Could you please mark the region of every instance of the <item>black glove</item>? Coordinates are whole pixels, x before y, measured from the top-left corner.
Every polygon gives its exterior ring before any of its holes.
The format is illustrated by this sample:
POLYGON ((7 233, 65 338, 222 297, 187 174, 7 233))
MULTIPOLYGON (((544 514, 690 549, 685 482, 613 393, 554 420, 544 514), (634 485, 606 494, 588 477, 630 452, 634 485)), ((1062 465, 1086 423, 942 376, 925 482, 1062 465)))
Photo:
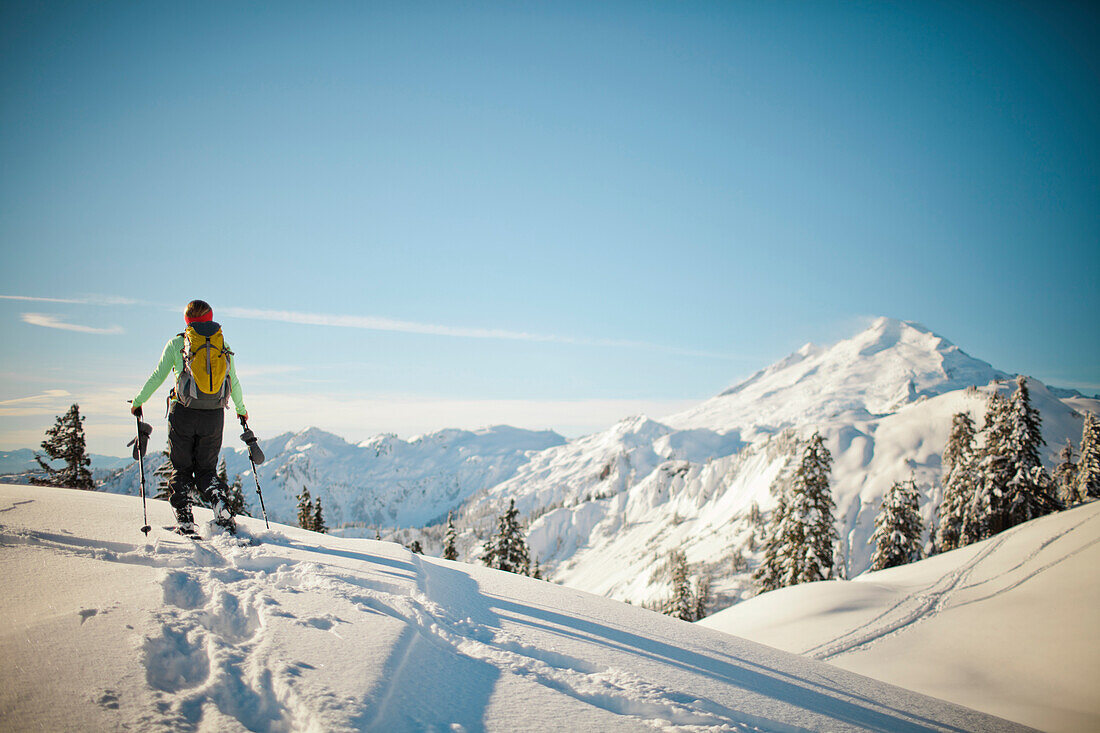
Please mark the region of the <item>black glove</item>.
POLYGON ((244 432, 240 435, 241 439, 248 447, 249 456, 252 463, 259 465, 263 463, 265 459, 264 455, 258 444, 258 440, 251 429, 245 427, 244 432))
POLYGON ((137 424, 139 434, 126 445, 133 446, 133 456, 134 460, 138 460, 146 454, 149 437, 152 432, 152 426, 139 420, 137 424))

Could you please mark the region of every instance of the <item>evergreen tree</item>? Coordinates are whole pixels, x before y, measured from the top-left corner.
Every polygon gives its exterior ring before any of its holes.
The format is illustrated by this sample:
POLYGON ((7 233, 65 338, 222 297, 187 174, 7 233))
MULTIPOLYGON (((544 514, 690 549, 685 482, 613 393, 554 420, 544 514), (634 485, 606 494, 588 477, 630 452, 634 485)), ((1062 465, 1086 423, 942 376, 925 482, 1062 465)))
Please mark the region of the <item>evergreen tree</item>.
POLYGON ((1014 472, 1009 462, 1009 438, 1011 431, 1008 400, 995 391, 989 398, 986 415, 980 434, 982 441, 977 453, 977 468, 974 492, 965 509, 961 534, 960 547, 994 536, 1006 528, 1007 512, 1006 487, 1014 472))
POLYGON ((324 520, 322 507, 321 498, 317 497, 314 505, 314 509, 312 514, 311 525, 308 529, 321 533, 327 533, 327 527, 324 520))
POLYGON ((409 549, 412 553, 419 554, 423 554, 422 546, 419 540, 413 540, 410 545, 409 549))
POLYGON ((766 535, 763 561, 754 576, 761 592, 796 584, 832 578, 834 563, 834 549, 838 536, 833 517, 835 507, 829 483, 832 458, 820 435, 816 432, 806 444, 789 490, 781 494, 766 535))
POLYGON ((490 567, 516 573, 529 574, 529 557, 528 550, 518 518, 518 511, 515 507, 514 499, 510 499, 509 509, 498 518, 498 528, 496 534, 490 537, 486 544, 481 559, 490 567))
POLYGON ((1100 498, 1100 427, 1094 414, 1086 411, 1082 434, 1076 480, 1076 495, 1079 501, 1085 501, 1096 498, 1100 498))
POLYGON ((687 621, 695 621, 695 599, 691 589, 688 573, 688 567, 685 554, 679 550, 673 550, 670 554, 670 562, 672 586, 672 596, 665 614, 687 621))
POLYGON ((704 575, 699 578, 696 587, 696 592, 694 602, 694 620, 697 621, 704 618, 708 615, 711 596, 711 582, 709 576, 704 575))
POLYGON ((920 559, 923 524, 919 511, 919 496, 914 480, 895 482, 884 497, 882 506, 875 520, 875 530, 870 541, 876 545, 871 558, 870 570, 878 570, 910 563, 920 559))
POLYGON ((539 580, 543 579, 541 568, 537 556, 536 558, 532 574, 531 572, 531 577, 539 580))
POLYGON ((951 433, 942 457, 943 495, 938 512, 938 523, 933 534, 933 554, 952 550, 962 546, 962 528, 967 508, 973 498, 976 484, 975 437, 974 424, 968 413, 962 412, 954 415, 951 433))
POLYGON ((458 560, 458 555, 456 545, 456 532, 453 521, 453 513, 449 511, 448 518, 447 528, 444 541, 443 558, 449 560, 458 560))
POLYGON ((163 463, 158 468, 153 471, 153 475, 157 480, 157 491, 153 498, 164 500, 169 500, 169 492, 168 487, 172 469, 170 458, 170 451, 166 449, 161 452, 165 459, 163 463))
POLYGON ((1006 504, 1005 529, 1053 512, 1059 508, 1058 503, 1052 493, 1050 479, 1041 462, 1039 448, 1046 443, 1041 434, 1041 418, 1038 411, 1031 404, 1026 378, 1022 375, 1017 378, 1017 389, 1009 402, 1009 430, 1007 446, 1007 459, 1011 475, 1006 486, 1006 504))
POLYGON ((1052 474, 1052 483, 1060 501, 1067 507, 1079 503, 1079 499, 1077 495, 1076 476, 1077 466, 1076 455, 1072 441, 1068 439, 1059 453, 1059 462, 1052 474))
POLYGON ((313 522, 314 508, 311 496, 307 487, 303 487, 302 491, 297 498, 298 502, 297 507, 297 521, 300 528, 307 529, 312 529, 313 522))
POLYGON ((804 560, 795 583, 812 582, 831 578, 833 574, 834 550, 838 537, 833 514, 835 507, 829 482, 832 458, 820 435, 815 433, 805 451, 802 463, 796 471, 793 494, 799 502, 806 529, 806 544, 804 560))
POLYGON ((227 509, 232 516, 251 516, 247 509, 243 491, 243 484, 241 475, 237 474, 232 483, 228 485, 227 492, 227 509))
POLYGON ((55 469, 41 456, 35 453, 35 459, 44 472, 46 476, 32 478, 32 483, 39 485, 94 490, 95 484, 89 469, 90 459, 87 454, 83 426, 84 418, 80 416, 78 404, 73 404, 65 415, 57 417, 54 426, 46 431, 46 438, 40 445, 50 461, 64 460, 65 468, 55 469))
POLYGON ((783 568, 781 563, 779 550, 781 540, 778 529, 782 526, 787 513, 787 501, 786 492, 782 491, 778 498, 776 507, 764 536, 763 556, 760 564, 752 576, 760 593, 779 589, 782 585, 783 568))

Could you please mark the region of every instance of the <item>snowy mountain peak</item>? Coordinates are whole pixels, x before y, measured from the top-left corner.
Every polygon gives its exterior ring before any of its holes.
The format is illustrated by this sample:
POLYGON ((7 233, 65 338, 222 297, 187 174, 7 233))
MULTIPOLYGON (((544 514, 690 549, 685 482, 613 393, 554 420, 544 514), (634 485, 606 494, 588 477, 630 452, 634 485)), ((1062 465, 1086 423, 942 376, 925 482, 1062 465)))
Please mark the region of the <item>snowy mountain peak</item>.
POLYGON ((971 357, 949 341, 916 322, 880 317, 858 335, 828 347, 808 345, 705 403, 663 421, 674 428, 738 429, 747 434, 772 434, 786 427, 813 426, 832 421, 886 414, 914 401, 965 387, 1008 377, 985 362, 971 357))

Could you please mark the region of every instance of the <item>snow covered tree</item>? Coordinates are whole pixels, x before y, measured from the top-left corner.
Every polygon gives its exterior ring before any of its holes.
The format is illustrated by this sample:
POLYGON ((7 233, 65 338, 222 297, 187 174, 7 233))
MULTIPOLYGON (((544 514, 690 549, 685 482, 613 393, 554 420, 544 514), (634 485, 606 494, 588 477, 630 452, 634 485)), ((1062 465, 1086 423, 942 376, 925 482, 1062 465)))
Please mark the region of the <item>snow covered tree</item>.
POLYGON ((782 490, 778 498, 776 507, 764 536, 763 558, 753 576, 759 593, 767 592, 783 587, 783 581, 784 568, 781 561, 780 550, 782 539, 779 534, 780 528, 784 526, 784 522, 787 514, 787 497, 786 492, 782 490))
POLYGON ((172 466, 170 460, 170 451, 166 449, 160 452, 164 458, 164 462, 153 471, 153 475, 157 480, 157 493, 152 497, 156 499, 169 500, 169 495, 168 485, 172 470, 172 466))
POLYGON ((1004 489, 1014 472, 1010 467, 1008 443, 1011 430, 1008 399, 995 392, 989 396, 986 416, 980 433, 981 445, 976 454, 977 469, 973 494, 965 509, 959 546, 964 546, 993 536, 1006 528, 1007 503, 1004 489))
POLYGON ((297 520, 299 527, 307 530, 312 528, 314 511, 314 507, 310 493, 307 487, 303 487, 302 491, 297 498, 297 520))
POLYGON ((448 519, 447 528, 444 541, 443 558, 449 560, 458 560, 458 555, 456 545, 456 532, 453 521, 453 513, 449 512, 448 519))
POLYGON ((1068 439, 1059 453, 1059 462, 1052 474, 1052 481, 1056 494, 1064 506, 1068 507, 1078 503, 1076 480, 1077 463, 1075 450, 1072 441, 1068 439))
POLYGON ((1055 511, 1060 507, 1051 490, 1051 481, 1041 462, 1039 448, 1046 443, 1041 434, 1041 418, 1038 411, 1031 404, 1027 380, 1023 375, 1016 379, 1017 389, 1009 403, 1009 429, 1007 447, 1007 458, 1011 475, 1006 486, 1006 502, 1005 529, 1009 528, 1055 511))
POLYGON ((820 435, 816 432, 805 445, 789 491, 782 495, 771 522, 765 544, 763 561, 755 576, 760 590, 765 591, 781 587, 831 578, 833 574, 834 550, 838 537, 833 516, 835 507, 829 482, 832 458, 820 435))
POLYGON ((672 581, 672 597, 668 606, 667 614, 685 621, 694 621, 694 600, 689 579, 687 562, 685 554, 679 550, 673 550, 670 555, 670 561, 672 581))
POLYGON ((708 615, 711 597, 711 582, 709 576, 703 575, 697 580, 694 601, 694 620, 698 621, 708 615))
POLYGON ((410 545, 409 548, 410 551, 415 554, 423 554, 423 549, 421 544, 419 540, 413 540, 410 545))
POLYGON ((498 519, 498 526, 496 534, 490 537, 486 544, 481 558, 489 567, 521 574, 529 574, 529 553, 518 518, 518 511, 515 507, 515 500, 511 498, 509 508, 498 519))
POLYGON ((795 583, 812 582, 831 578, 833 573, 834 549, 838 537, 833 514, 835 506, 829 481, 832 458, 820 435, 815 432, 804 453, 802 462, 796 471, 792 493, 798 505, 793 508, 800 513, 804 520, 806 544, 801 566, 795 578, 795 583))
POLYGON ((94 490, 95 484, 89 469, 90 459, 87 454, 83 426, 84 418, 80 416, 78 404, 73 404, 65 415, 57 417, 54 426, 46 431, 46 438, 40 445, 50 461, 64 460, 65 468, 55 469, 43 457, 36 453, 35 459, 44 472, 46 476, 32 478, 32 483, 39 485, 94 490))
POLYGON ((962 528, 967 509, 974 496, 976 480, 975 428, 969 413, 961 412, 954 415, 951 433, 942 457, 943 495, 938 511, 938 523, 933 534, 933 554, 952 550, 962 546, 962 528))
POLYGON ((878 570, 910 563, 920 559, 923 524, 919 511, 919 495, 914 480, 895 482, 884 496, 882 507, 875 520, 875 530, 869 542, 876 546, 871 559, 870 570, 878 570))
POLYGON ((531 577, 535 579, 542 580, 543 578, 540 564, 536 556, 531 576, 531 577))
POLYGON ((310 526, 307 528, 320 533, 327 533, 327 527, 324 520, 321 498, 317 496, 312 514, 310 526))
POLYGON ((1100 427, 1094 414, 1086 411, 1082 434, 1076 480, 1076 495, 1079 501, 1085 501, 1096 498, 1100 498, 1100 427))
POLYGON ((243 492, 243 485, 241 475, 237 474, 232 483, 228 485, 227 492, 227 508, 230 514, 236 516, 240 515, 245 516, 251 516, 248 511, 243 492))

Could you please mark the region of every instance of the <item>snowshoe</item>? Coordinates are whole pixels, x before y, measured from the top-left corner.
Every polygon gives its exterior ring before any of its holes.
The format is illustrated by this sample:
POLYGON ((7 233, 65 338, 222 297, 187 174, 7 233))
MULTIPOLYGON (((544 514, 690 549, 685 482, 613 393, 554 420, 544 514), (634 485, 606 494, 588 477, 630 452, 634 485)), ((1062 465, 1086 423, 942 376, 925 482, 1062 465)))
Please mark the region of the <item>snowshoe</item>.
POLYGON ((181 536, 194 540, 200 540, 203 538, 198 533, 193 523, 188 524, 183 524, 165 527, 165 529, 181 536))

